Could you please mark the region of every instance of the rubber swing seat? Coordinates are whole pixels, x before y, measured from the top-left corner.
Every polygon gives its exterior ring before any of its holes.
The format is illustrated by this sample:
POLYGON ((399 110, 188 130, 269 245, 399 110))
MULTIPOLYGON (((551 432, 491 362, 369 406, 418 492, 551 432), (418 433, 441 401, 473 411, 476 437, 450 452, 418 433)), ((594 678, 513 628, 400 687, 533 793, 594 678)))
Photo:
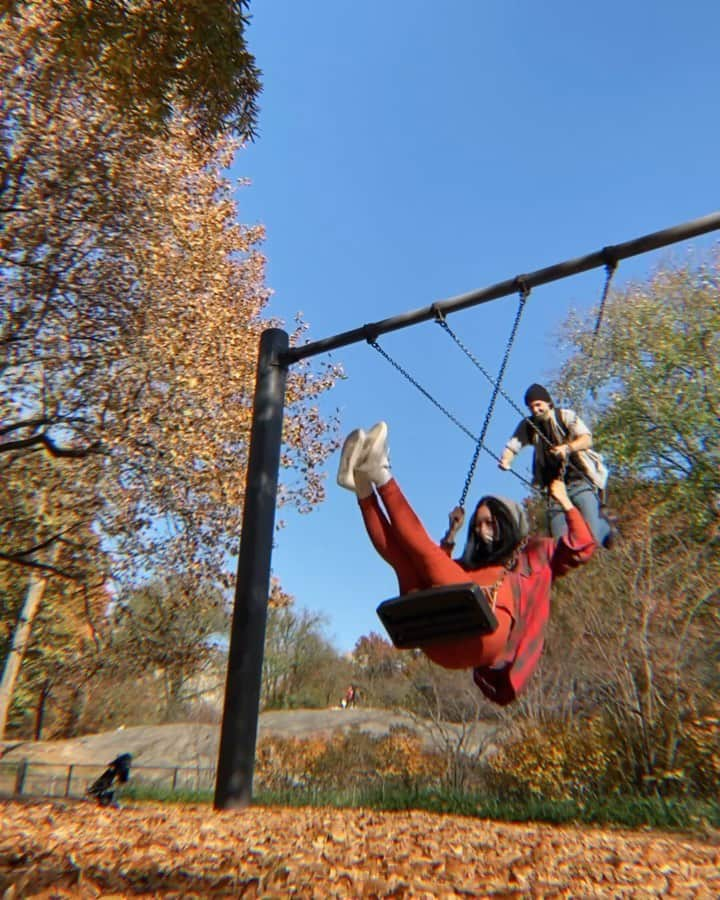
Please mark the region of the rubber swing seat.
POLYGON ((396 649, 411 649, 453 637, 491 633, 497 628, 498 622, 481 587, 473 582, 447 585, 417 591, 384 601, 377 608, 377 613, 396 649))

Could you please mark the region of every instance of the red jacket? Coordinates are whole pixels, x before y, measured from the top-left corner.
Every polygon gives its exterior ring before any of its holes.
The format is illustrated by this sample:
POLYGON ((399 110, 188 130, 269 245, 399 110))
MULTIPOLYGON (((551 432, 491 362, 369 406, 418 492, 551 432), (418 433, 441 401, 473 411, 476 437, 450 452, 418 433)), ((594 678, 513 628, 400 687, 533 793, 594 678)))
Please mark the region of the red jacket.
POLYGON ((506 705, 515 700, 536 668, 543 650, 545 631, 550 612, 551 581, 585 562, 592 556, 596 546, 591 533, 580 512, 574 508, 566 513, 567 533, 557 542, 549 538, 532 538, 520 556, 517 565, 506 580, 511 586, 514 610, 514 622, 504 659, 496 666, 474 668, 473 675, 475 683, 489 699, 500 705, 506 705))

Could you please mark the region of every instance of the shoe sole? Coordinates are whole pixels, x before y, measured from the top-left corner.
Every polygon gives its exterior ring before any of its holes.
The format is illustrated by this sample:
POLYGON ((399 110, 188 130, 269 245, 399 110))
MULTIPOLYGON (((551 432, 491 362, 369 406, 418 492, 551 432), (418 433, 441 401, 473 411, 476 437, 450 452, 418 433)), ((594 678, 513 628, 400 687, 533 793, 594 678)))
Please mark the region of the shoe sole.
POLYGON ((362 429, 356 429, 350 433, 343 444, 337 477, 337 484, 350 490, 355 490, 354 470, 357 465, 362 454, 366 440, 366 436, 362 429))
POLYGON ((361 461, 359 461, 361 465, 367 461, 379 448, 384 446, 387 440, 388 428, 386 423, 382 421, 375 424, 367 433, 364 444, 364 450, 361 461))

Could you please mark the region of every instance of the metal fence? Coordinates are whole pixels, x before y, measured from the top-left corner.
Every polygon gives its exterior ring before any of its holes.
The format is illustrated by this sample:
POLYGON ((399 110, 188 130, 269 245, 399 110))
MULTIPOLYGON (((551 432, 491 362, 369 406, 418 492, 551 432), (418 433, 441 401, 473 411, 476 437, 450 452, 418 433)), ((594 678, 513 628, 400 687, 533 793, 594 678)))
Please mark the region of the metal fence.
MULTIPOLYGON (((102 774, 106 766, 75 763, 63 764, 20 760, 16 762, 0 762, 0 796, 39 796, 77 798, 84 796, 89 786, 102 774)), ((133 765, 131 769, 131 779, 133 786, 142 785, 173 792, 214 790, 216 775, 216 767, 189 767, 133 765)))

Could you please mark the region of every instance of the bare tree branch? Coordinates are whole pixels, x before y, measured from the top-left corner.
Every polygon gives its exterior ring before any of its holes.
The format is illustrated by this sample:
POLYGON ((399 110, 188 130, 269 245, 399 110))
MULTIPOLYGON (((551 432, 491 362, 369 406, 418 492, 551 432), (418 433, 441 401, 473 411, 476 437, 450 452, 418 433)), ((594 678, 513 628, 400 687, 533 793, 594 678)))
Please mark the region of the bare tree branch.
POLYGON ((84 448, 60 447, 45 432, 31 437, 0 443, 0 452, 4 453, 41 445, 52 456, 56 458, 86 458, 91 455, 101 452, 102 446, 101 441, 96 441, 84 448))

